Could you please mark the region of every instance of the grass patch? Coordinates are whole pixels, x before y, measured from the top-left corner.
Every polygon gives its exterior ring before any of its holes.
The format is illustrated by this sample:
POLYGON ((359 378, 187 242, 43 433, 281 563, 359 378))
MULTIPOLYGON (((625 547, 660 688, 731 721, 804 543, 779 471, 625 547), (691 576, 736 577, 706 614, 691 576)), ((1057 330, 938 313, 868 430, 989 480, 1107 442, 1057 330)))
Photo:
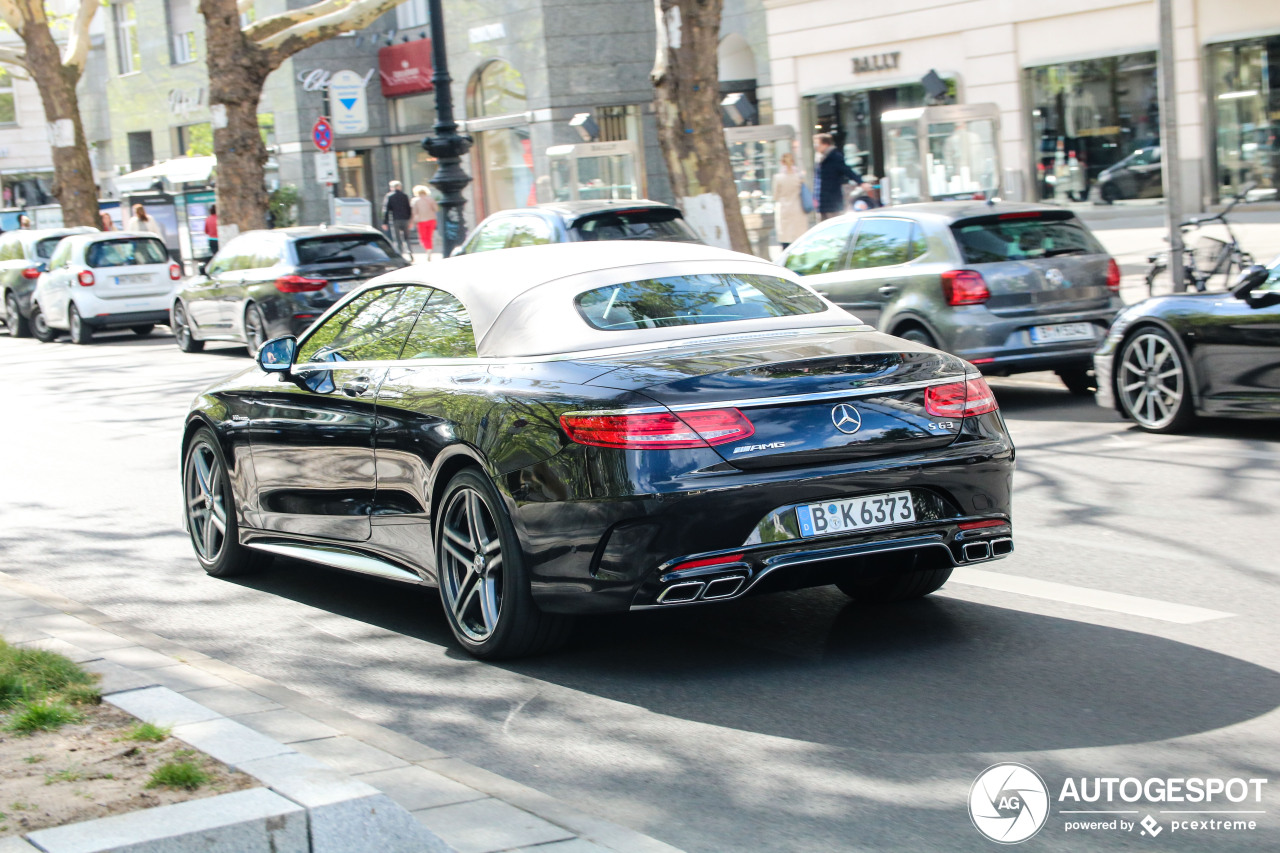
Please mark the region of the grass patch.
POLYGON ((188 790, 195 790, 211 781, 211 776, 193 761, 184 760, 168 762, 155 769, 145 787, 149 789, 160 787, 182 788, 188 790))
POLYGON ((65 705, 58 703, 29 702, 13 713, 5 725, 6 729, 15 733, 28 734, 37 731, 54 731, 69 723, 78 722, 84 718, 80 713, 65 705))
POLYGON ((76 769, 69 768, 53 773, 46 774, 45 779, 45 785, 52 785, 61 782, 74 782, 79 781, 85 776, 82 772, 76 769))
POLYGON ((46 756, 42 754, 34 754, 24 758, 23 761, 28 764, 34 764, 45 760, 46 756))
POLYGON ((134 726, 124 735, 123 740, 150 742, 158 743, 163 741, 170 735, 171 729, 147 722, 143 722, 134 726))
POLYGON ((56 697, 72 704, 95 704, 101 699, 93 676, 64 656, 41 649, 17 648, 0 639, 0 711, 40 702, 56 697))

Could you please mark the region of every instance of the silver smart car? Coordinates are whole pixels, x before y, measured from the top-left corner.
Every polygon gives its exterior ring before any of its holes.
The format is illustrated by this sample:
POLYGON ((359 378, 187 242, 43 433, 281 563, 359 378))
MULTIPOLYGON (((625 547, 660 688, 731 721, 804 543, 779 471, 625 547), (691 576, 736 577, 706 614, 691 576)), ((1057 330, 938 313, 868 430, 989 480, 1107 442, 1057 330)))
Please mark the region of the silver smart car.
POLYGON ((1120 270, 1089 230, 1070 211, 1043 205, 959 201, 912 204, 871 210, 825 220, 788 247, 779 262, 802 276, 816 290, 879 330, 955 353, 992 375, 1053 369, 1072 393, 1087 394, 1093 390, 1092 355, 1122 305, 1119 298, 1120 270))

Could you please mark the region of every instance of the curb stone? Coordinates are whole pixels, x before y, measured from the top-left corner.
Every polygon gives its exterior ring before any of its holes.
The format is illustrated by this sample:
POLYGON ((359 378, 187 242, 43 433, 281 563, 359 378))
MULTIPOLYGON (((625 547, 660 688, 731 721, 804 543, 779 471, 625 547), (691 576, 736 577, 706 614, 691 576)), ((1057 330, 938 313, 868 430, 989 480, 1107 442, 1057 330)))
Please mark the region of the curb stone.
POLYGON ((518 853, 535 848, 541 853, 680 853, 679 849, 626 827, 584 813, 541 792, 460 761, 391 730, 133 626, 40 587, 0 571, 0 634, 20 646, 45 648, 65 655, 100 675, 104 700, 146 721, 173 727, 173 736, 258 779, 265 787, 30 833, 30 838, 85 827, 142 816, 136 843, 113 846, 33 846, 18 838, 0 839, 0 853, 108 853, 165 853, 196 850, 233 853, 312 851, 316 853, 518 853), (304 846, 294 847, 287 832, 267 846, 256 846, 268 830, 260 813, 236 822, 225 807, 226 823, 184 836, 156 834, 167 810, 224 802, 229 796, 268 794, 300 815, 270 820, 297 821, 305 830, 304 846), (227 846, 218 840, 235 832, 249 832, 227 846))

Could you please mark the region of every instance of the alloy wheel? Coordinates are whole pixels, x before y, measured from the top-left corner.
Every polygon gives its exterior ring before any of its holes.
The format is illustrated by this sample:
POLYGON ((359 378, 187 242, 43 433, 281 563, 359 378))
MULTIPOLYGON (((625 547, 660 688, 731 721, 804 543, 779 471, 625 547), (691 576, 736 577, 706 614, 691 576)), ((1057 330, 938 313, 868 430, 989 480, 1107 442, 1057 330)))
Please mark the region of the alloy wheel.
POLYGON ((1179 355, 1171 342, 1165 336, 1152 332, 1146 332, 1136 336, 1125 345, 1116 386, 1124 408, 1141 427, 1156 430, 1167 428, 1175 421, 1181 411, 1186 389, 1186 377, 1179 355))
POLYGON ((213 448, 203 441, 196 441, 189 450, 184 479, 184 488, 188 525, 193 543, 199 557, 206 563, 215 563, 219 557, 226 543, 227 515, 227 503, 224 491, 221 464, 213 448))
POLYGON ((444 511, 441 542, 441 587, 445 601, 459 630, 472 642, 482 643, 494 634, 501 614, 503 594, 503 570, 501 546, 496 521, 483 496, 473 488, 464 488, 455 492, 444 511))
POLYGON ((171 312, 173 324, 173 332, 180 347, 185 349, 189 345, 191 334, 190 329, 185 316, 185 312, 180 304, 175 304, 171 312))
POLYGON ((255 305, 251 305, 246 309, 244 324, 246 340, 250 355, 255 355, 266 340, 265 323, 260 310, 255 305))

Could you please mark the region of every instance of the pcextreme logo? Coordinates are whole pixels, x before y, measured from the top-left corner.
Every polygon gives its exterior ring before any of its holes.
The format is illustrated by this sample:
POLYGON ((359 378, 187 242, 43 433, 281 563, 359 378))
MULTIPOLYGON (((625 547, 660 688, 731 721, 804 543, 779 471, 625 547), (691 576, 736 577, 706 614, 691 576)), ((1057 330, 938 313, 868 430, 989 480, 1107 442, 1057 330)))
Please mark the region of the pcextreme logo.
MULTIPOLYGON (((1262 806, 1267 778, 1149 777, 1066 777, 1059 789, 1054 830, 1060 819, 1063 833, 1124 833, 1152 840, 1168 830, 1170 836, 1185 834, 1218 835, 1255 831, 1266 811, 1262 806)), ((1000 763, 987 768, 972 783, 967 804, 973 825, 988 839, 1001 844, 1016 844, 1032 838, 1049 823, 1054 801, 1043 778, 1033 769, 1018 763, 1000 763)))

